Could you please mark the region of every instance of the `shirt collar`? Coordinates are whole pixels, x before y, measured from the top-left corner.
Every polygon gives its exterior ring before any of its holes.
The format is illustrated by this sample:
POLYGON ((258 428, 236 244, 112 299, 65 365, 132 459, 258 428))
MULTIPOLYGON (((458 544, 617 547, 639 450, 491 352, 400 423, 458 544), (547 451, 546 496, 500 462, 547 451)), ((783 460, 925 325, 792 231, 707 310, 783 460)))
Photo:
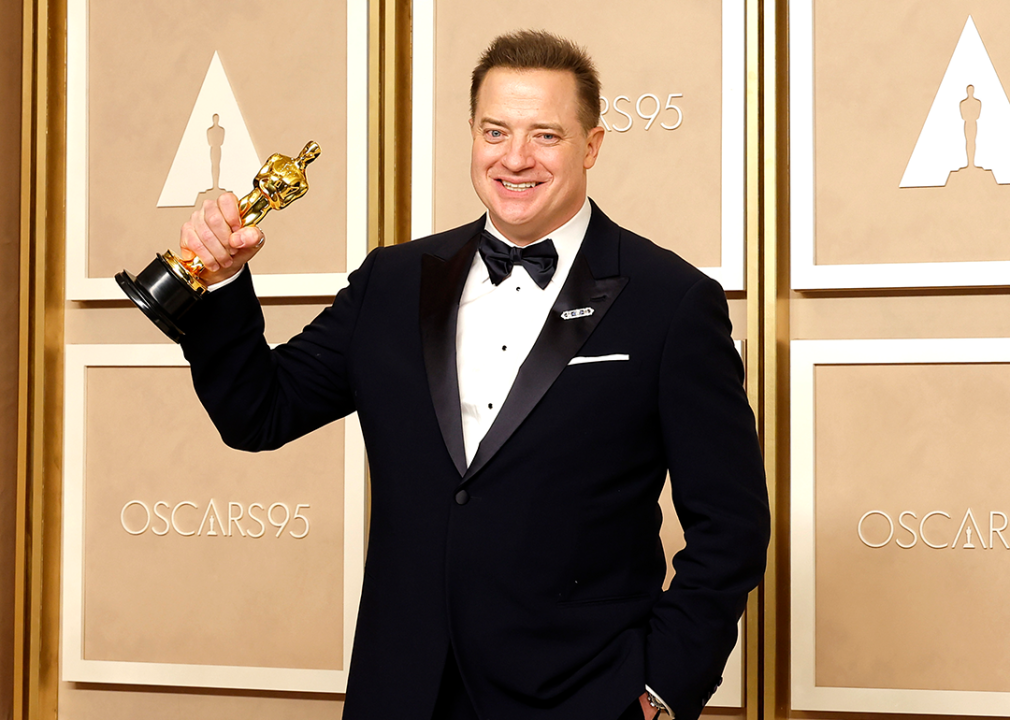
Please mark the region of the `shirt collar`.
MULTIPOLYGON (((567 277, 568 272, 579 250, 587 232, 592 212, 591 204, 587 196, 581 209, 566 223, 547 235, 530 244, 540 243, 549 238, 553 241, 558 255, 557 269, 555 275, 555 279, 563 279, 567 277)), ((489 214, 485 218, 485 229, 491 234, 504 242, 509 246, 516 247, 514 243, 505 238, 494 225, 489 214)))

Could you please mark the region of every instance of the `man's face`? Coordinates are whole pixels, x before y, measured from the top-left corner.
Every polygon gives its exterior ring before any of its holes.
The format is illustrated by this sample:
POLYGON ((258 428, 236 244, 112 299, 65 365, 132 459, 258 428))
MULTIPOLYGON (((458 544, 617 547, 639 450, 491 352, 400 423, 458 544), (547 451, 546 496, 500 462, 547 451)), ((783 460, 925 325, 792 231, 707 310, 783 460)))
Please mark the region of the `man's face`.
POLYGON ((542 70, 517 70, 494 68, 487 73, 478 93, 475 112, 472 121, 471 179, 496 228, 517 245, 525 245, 549 234, 573 217, 583 205, 586 194, 586 171, 595 164, 604 133, 602 126, 585 133, 579 121, 579 109, 575 77, 568 71, 542 70))

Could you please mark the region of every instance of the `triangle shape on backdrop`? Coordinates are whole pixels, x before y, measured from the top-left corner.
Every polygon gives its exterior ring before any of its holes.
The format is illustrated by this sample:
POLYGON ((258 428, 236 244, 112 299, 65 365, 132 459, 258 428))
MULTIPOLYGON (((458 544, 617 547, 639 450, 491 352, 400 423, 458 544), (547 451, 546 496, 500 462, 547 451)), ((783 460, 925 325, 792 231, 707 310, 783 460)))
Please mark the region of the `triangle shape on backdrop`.
POLYGON ((969 16, 948 65, 902 178, 900 188, 946 186, 949 174, 968 166, 964 121, 959 103, 967 97, 967 86, 974 86, 974 97, 981 102, 981 113, 977 121, 975 165, 992 171, 997 184, 1010 184, 1010 103, 972 17, 969 16))
MULTIPOLYGON (((225 131, 221 147, 219 184, 221 189, 237 191, 248 186, 260 167, 261 163, 219 56, 215 50, 157 204, 158 207, 192 207, 199 194, 213 189, 211 149, 208 131, 214 123, 213 116, 219 115, 218 124, 225 131)), ((219 129, 216 133, 219 143, 221 133, 219 129)))

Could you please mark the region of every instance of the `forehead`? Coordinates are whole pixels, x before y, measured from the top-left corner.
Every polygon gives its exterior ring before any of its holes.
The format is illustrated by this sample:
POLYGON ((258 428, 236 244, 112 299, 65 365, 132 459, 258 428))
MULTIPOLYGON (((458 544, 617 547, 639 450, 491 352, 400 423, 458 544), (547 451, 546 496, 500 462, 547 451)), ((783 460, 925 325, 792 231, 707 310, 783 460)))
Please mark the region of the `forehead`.
POLYGON ((564 70, 493 68, 486 75, 477 94, 476 113, 479 117, 488 112, 543 112, 561 115, 571 113, 577 116, 578 108, 578 96, 575 77, 572 72, 564 70))

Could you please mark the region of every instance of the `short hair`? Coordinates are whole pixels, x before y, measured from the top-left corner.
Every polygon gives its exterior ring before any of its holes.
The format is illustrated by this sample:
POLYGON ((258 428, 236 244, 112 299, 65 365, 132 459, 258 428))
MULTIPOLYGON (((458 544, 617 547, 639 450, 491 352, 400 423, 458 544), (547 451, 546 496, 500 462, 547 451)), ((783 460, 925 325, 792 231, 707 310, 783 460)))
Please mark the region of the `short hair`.
POLYGON ((549 70, 568 71, 574 75, 579 103, 579 121, 586 132, 599 125, 600 109, 600 82, 598 72, 587 51, 572 41, 549 32, 540 30, 519 30, 497 36, 482 54, 472 73, 470 93, 470 114, 472 119, 476 113, 477 96, 486 74, 493 68, 505 68, 515 70, 549 70))

